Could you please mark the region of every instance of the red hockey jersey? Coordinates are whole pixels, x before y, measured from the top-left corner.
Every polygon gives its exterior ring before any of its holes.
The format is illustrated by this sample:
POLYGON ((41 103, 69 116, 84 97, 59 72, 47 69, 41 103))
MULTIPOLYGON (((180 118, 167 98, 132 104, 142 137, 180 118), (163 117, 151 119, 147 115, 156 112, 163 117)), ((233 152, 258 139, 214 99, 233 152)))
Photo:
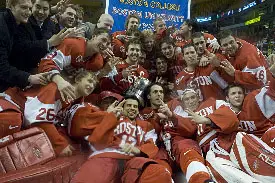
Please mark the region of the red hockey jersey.
POLYGON ((130 66, 126 61, 122 61, 117 64, 115 69, 110 73, 108 77, 101 78, 100 83, 101 92, 102 91, 110 91, 121 94, 122 93, 128 89, 135 81, 137 77, 139 77, 148 78, 149 76, 148 72, 142 66, 138 65, 137 66, 137 72, 131 73, 133 74, 127 77, 129 78, 123 78, 122 71, 128 67, 130 66))
MULTIPOLYGON (((199 115, 204 116, 208 118, 215 124, 216 128, 212 128, 210 125, 206 125, 202 124, 198 125, 197 137, 197 141, 204 151, 208 151, 204 149, 204 148, 208 146, 210 141, 220 135, 230 135, 234 132, 238 131, 239 121, 236 114, 231 109, 229 104, 221 100, 216 100, 212 98, 210 98, 201 104, 197 110, 199 114, 199 115)), ((219 146, 223 147, 223 143, 219 146)))
POLYGON ((195 92, 198 88, 198 87, 196 84, 195 86, 191 85, 191 83, 194 77, 194 72, 190 72, 185 69, 184 69, 176 76, 174 86, 176 88, 173 88, 177 91, 178 95, 181 95, 183 91, 187 88, 191 88, 195 90, 195 92))
POLYGON ((169 102, 168 101, 168 106, 170 110, 171 110, 173 114, 172 118, 171 118, 167 120, 161 120, 156 113, 157 113, 157 110, 153 110, 150 106, 142 110, 141 114, 141 118, 145 120, 150 121, 154 126, 159 135, 160 131, 165 131, 165 132, 170 134, 172 136, 170 137, 180 136, 188 138, 192 138, 194 135, 196 131, 196 125, 188 118, 186 118, 188 115, 183 109, 179 101, 178 101, 174 99, 169 102))
POLYGON ((231 57, 227 56, 228 61, 229 60, 236 70, 235 73, 235 82, 242 85, 247 89, 251 90, 260 88, 268 83, 268 82, 272 77, 271 73, 270 72, 267 68, 267 64, 266 63, 265 58, 261 52, 254 46, 241 39, 237 39, 239 47, 235 57, 231 57))
POLYGON ((272 79, 269 86, 264 87, 261 89, 255 90, 247 95, 244 100, 241 112, 238 114, 238 118, 240 121, 240 127, 245 131, 248 133, 253 134, 259 137, 261 137, 268 129, 274 125, 270 118, 275 118, 275 84, 274 79, 272 79))
POLYGON ((198 86, 200 91, 200 96, 203 101, 208 99, 209 98, 221 99, 225 99, 224 95, 222 90, 226 88, 228 85, 228 84, 219 74, 211 65, 207 65, 209 66, 201 67, 197 66, 195 70, 195 72, 193 82, 196 83, 191 85, 196 86, 198 86))
POLYGON ((71 69, 72 70, 78 70, 82 68, 83 68, 87 70, 95 71, 94 72, 99 70, 103 67, 104 63, 104 60, 102 56, 98 53, 91 57, 83 58, 85 57, 86 45, 86 40, 83 38, 66 38, 59 46, 48 54, 43 58, 42 59, 39 65, 39 72, 45 72, 55 70, 55 71, 59 71, 66 70, 70 74, 71 69))
POLYGON ((49 138, 54 148, 56 153, 58 154, 68 145, 68 141, 61 135, 59 133, 55 126, 55 124, 63 120, 58 114, 66 105, 62 105, 61 100, 60 94, 55 83, 51 83, 43 87, 35 86, 24 91, 23 91, 18 88, 10 88, 5 91, 4 97, 5 99, 14 103, 19 107, 23 114, 24 118, 24 125, 28 127, 29 126, 36 126, 41 128, 45 131, 49 138))
POLYGON ((150 158, 154 157, 158 151, 158 149, 155 144, 157 136, 153 127, 149 122, 140 120, 131 121, 127 118, 122 116, 117 120, 114 114, 109 114, 114 116, 112 120, 104 120, 95 127, 92 134, 87 137, 87 139, 90 143, 90 146, 93 152, 90 156, 104 157, 108 157, 120 159, 128 159, 132 158, 135 154, 127 154, 121 150, 121 146, 127 143, 131 144, 136 147, 140 149, 141 152, 145 154, 150 158))

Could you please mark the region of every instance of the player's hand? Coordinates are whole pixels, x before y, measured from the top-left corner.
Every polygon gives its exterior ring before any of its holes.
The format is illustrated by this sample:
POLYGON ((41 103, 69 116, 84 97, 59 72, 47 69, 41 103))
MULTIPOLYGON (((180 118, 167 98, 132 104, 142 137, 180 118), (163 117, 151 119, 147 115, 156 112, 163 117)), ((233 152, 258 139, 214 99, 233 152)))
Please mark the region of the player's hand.
POLYGON ((209 46, 212 50, 214 53, 220 49, 220 46, 218 42, 216 41, 212 41, 212 42, 209 46))
POLYGON ((108 47, 106 48, 103 46, 100 47, 100 52, 103 57, 106 58, 111 58, 115 56, 112 50, 109 48, 108 47))
POLYGON ((168 119, 168 118, 165 114, 161 113, 156 113, 159 118, 162 119, 168 119))
POLYGON ((130 66, 126 68, 122 71, 122 74, 123 78, 127 78, 129 76, 134 74, 132 73, 136 73, 137 71, 137 66, 135 65, 131 65, 133 66, 130 66))
POLYGON ((207 56, 209 62, 212 66, 217 67, 220 65, 220 61, 217 56, 213 53, 209 52, 206 48, 205 53, 206 57, 207 56))
POLYGON ((110 73, 114 68, 121 60, 121 58, 117 57, 112 57, 108 59, 107 62, 100 71, 100 72, 97 77, 99 79, 107 75, 109 74, 107 73, 110 73))
POLYGON ((161 105, 158 110, 159 113, 162 113, 168 117, 172 117, 173 114, 169 108, 167 104, 165 104, 161 99, 161 105))
POLYGON ((72 156, 74 150, 75 150, 73 146, 69 145, 67 147, 63 149, 63 151, 58 155, 61 156, 72 156))
POLYGON ((128 42, 129 40, 127 35, 117 35, 116 38, 117 39, 123 42, 128 42))
POLYGON ((201 116, 195 112, 194 112, 189 109, 185 109, 186 112, 190 115, 189 118, 191 118, 192 121, 198 124, 211 124, 211 120, 210 119, 203 116, 201 116))
POLYGON ((128 143, 123 144, 125 145, 120 146, 123 152, 128 153, 126 154, 130 154, 139 155, 140 154, 140 150, 136 147, 128 143))
POLYGON ((60 1, 56 4, 56 5, 51 7, 51 11, 55 13, 57 13, 61 11, 62 11, 66 4, 67 4, 71 1, 69 0, 62 0, 60 1))
POLYGON ((33 85, 36 84, 46 85, 48 84, 48 80, 47 77, 49 74, 49 72, 44 72, 46 73, 41 73, 33 75, 30 75, 28 79, 28 82, 33 85))
POLYGON ((123 101, 119 103, 120 102, 116 101, 110 105, 107 109, 107 112, 111 113, 111 112, 115 114, 117 116, 115 117, 120 117, 120 116, 123 112, 123 105, 125 104, 126 100, 123 100, 123 101))
POLYGON ((76 99, 75 90, 75 89, 70 83, 65 80, 59 75, 55 75, 52 80, 56 83, 61 96, 62 101, 67 102, 65 103, 70 103, 72 101, 76 99))
POLYGON ((199 62, 199 66, 201 67, 205 67, 206 66, 210 63, 209 58, 205 55, 203 55, 200 60, 199 62))
POLYGON ((157 75, 155 83, 160 83, 158 84, 164 85, 166 82, 162 77, 161 75, 160 77, 158 76, 157 75))
POLYGON ((65 29, 62 29, 59 33, 52 36, 48 41, 50 47, 53 47, 58 45, 67 37, 69 37, 78 33, 78 32, 82 31, 82 29, 70 28, 66 29, 68 28, 63 28, 65 29))
POLYGON ((235 69, 231 63, 227 60, 223 61, 222 61, 220 65, 221 68, 224 69, 225 72, 229 75, 233 77, 235 76, 235 69))

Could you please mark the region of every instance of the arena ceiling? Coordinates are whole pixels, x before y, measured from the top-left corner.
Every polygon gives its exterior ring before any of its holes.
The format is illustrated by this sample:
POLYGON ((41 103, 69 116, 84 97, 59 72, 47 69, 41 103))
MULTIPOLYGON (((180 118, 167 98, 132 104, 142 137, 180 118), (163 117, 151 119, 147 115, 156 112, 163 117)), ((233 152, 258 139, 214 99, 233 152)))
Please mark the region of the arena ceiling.
POLYGON ((192 17, 207 16, 213 14, 213 13, 216 14, 219 12, 229 9, 235 9, 239 7, 247 1, 239 0, 192 0, 191 11, 191 15, 192 17))

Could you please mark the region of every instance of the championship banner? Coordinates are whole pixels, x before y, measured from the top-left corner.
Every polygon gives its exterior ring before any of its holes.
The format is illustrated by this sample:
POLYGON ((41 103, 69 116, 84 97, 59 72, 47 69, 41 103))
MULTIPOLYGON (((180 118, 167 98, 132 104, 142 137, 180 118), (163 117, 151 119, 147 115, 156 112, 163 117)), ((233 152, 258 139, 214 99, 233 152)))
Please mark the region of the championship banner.
POLYGON ((133 14, 135 13, 139 16, 141 21, 139 29, 142 30, 146 29, 150 29, 154 30, 153 23, 156 18, 160 17, 164 19, 168 27, 172 25, 179 27, 186 19, 190 18, 190 10, 191 0, 106 0, 106 8, 105 12, 113 16, 115 22, 112 31, 118 31, 125 30, 125 26, 126 18, 129 14, 133 14))

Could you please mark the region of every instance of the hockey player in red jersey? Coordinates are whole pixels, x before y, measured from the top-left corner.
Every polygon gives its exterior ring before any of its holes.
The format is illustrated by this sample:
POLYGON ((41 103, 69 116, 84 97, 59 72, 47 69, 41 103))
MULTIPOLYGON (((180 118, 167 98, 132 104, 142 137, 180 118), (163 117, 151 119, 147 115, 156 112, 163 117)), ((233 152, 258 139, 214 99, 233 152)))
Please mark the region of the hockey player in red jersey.
POLYGON ((100 70, 104 64, 104 60, 103 56, 111 57, 113 54, 111 50, 109 49, 110 45, 110 38, 106 29, 98 29, 95 31, 92 39, 87 41, 82 38, 68 38, 63 41, 59 46, 47 55, 41 61, 39 65, 39 72, 51 72, 50 80, 56 83, 59 90, 62 96, 62 100, 71 100, 75 99, 74 89, 71 84, 64 79, 60 74, 63 70, 67 72, 69 76, 74 76, 83 69, 89 70, 94 72, 100 70))
POLYGON ((123 59, 126 59, 127 55, 126 54, 126 45, 130 38, 129 33, 130 29, 133 30, 138 30, 138 29, 140 22, 138 15, 134 14, 130 14, 127 18, 125 22, 126 22, 125 25, 126 30, 122 31, 117 31, 112 34, 112 43, 114 55, 123 59))
POLYGON ((153 84, 148 87, 147 97, 149 100, 150 107, 145 108, 142 112, 142 118, 151 122, 154 126, 156 130, 159 135, 159 139, 158 146, 160 147, 160 151, 155 158, 159 163, 167 167, 169 163, 172 168, 175 165, 179 166, 184 174, 186 175, 186 178, 189 183, 201 183, 210 181, 210 176, 204 164, 204 158, 202 157, 200 148, 198 144, 194 139, 197 128, 195 123, 191 122, 187 114, 182 107, 180 102, 176 100, 172 100, 166 104, 163 102, 164 94, 163 87, 157 84, 153 84))
MULTIPOLYGON (((181 94, 184 89, 188 88, 192 88, 198 93, 200 97, 200 101, 202 101, 212 97, 216 99, 224 99, 224 96, 222 90, 227 86, 227 82, 221 78, 218 72, 209 64, 205 66, 199 66, 199 57, 204 58, 202 57, 206 57, 210 54, 207 50, 207 54, 204 53, 206 48, 206 43, 203 37, 202 33, 198 33, 199 39, 200 40, 199 47, 205 48, 202 53, 201 53, 199 48, 191 44, 187 45, 183 48, 184 58, 186 62, 187 67, 176 77, 175 87, 178 94, 181 94)), ((198 39, 194 37, 193 41, 197 44, 198 43, 198 39)), ((211 53, 210 59, 217 59, 212 55, 211 53)))
POLYGON ((225 69, 225 73, 226 72, 234 78, 234 82, 241 85, 246 89, 252 91, 252 90, 260 88, 266 84, 268 84, 268 81, 273 77, 267 67, 267 63, 262 53, 254 46, 241 39, 235 38, 232 36, 232 32, 228 30, 224 30, 226 31, 221 31, 218 35, 218 41, 220 42, 221 46, 225 53, 225 57, 229 60, 221 62, 221 67, 225 69), (226 63, 231 63, 234 69, 233 72, 227 72, 229 65, 226 63))
POLYGON ((183 51, 184 59, 186 63, 186 67, 176 76, 175 81, 175 90, 176 90, 178 95, 180 96, 182 93, 187 87, 196 90, 199 94, 200 92, 199 87, 194 81, 193 83, 195 68, 197 67, 198 63, 197 54, 193 45, 189 44, 189 45, 184 46, 183 51))
POLYGON ((100 123, 94 124, 92 133, 85 138, 90 142, 90 146, 93 151, 87 162, 83 164, 72 180, 72 182, 99 182, 103 183, 116 182, 123 182, 127 183, 138 182, 142 182, 155 183, 153 182, 167 183, 172 182, 171 175, 164 167, 153 160, 148 158, 153 158, 159 149, 155 146, 156 135, 152 125, 146 121, 138 120, 136 118, 139 112, 139 101, 134 97, 129 97, 116 106, 115 102, 108 108, 107 112, 110 117, 109 120, 104 120, 100 123), (102 172, 104 172, 104 176, 102 176, 102 172))
POLYGON ((127 50, 126 55, 127 53, 127 58, 124 60, 118 63, 114 69, 107 77, 103 77, 100 81, 100 87, 102 91, 106 90, 121 94, 122 93, 126 91, 131 85, 135 83, 136 79, 136 78, 140 77, 147 78, 149 77, 147 70, 146 70, 141 66, 138 63, 141 52, 141 43, 137 40, 132 40, 128 42, 127 46, 127 50))
MULTIPOLYGON (((60 94, 55 83, 50 83, 45 86, 34 86, 30 88, 23 91, 18 88, 10 88, 4 92, 6 93, 1 94, 0 104, 2 109, 0 113, 1 132, 0 136, 2 137, 11 134, 16 131, 18 131, 23 127, 29 127, 36 126, 41 128, 45 131, 49 138, 52 144, 57 155, 71 155, 72 153, 71 147, 68 142, 66 138, 59 133, 55 125, 62 121, 62 119, 59 114, 67 105, 62 102, 60 94), (14 118, 14 117, 16 117, 16 122, 14 118), (21 118, 18 116, 21 115, 21 118)), ((80 98, 88 95, 94 90, 96 82, 96 78, 93 73, 83 71, 76 76, 74 85, 76 98, 80 98)))
POLYGON ((226 96, 231 108, 236 114, 240 122, 240 131, 244 131, 247 132, 232 133, 232 137, 226 138, 232 142, 234 141, 233 146, 227 141, 227 145, 218 140, 217 142, 211 142, 212 144, 206 158, 208 165, 215 177, 220 182, 234 182, 234 180, 241 180, 251 182, 258 182, 257 180, 264 182, 274 182, 274 166, 272 165, 275 159, 274 152, 275 142, 274 144, 275 130, 273 122, 275 112, 274 109, 274 87, 275 89, 274 80, 271 80, 270 85, 253 91, 246 96, 243 88, 238 85, 230 85, 226 91, 226 96), (220 154, 227 158, 222 160, 220 154), (227 167, 227 171, 223 171, 225 167, 227 167), (229 170, 228 167, 232 167, 229 170))
POLYGON ((237 85, 231 85, 227 91, 227 99, 230 104, 232 109, 236 112, 240 121, 240 125, 241 129, 247 133, 255 135, 260 138, 268 145, 273 148, 275 148, 275 140, 274 142, 275 134, 274 122, 275 116, 275 108, 274 110, 275 102, 275 83, 273 79, 272 79, 269 86, 266 86, 261 89, 254 90, 245 96, 243 88, 237 85))
POLYGON ((182 71, 184 65, 185 65, 182 54, 176 55, 175 52, 175 46, 174 41, 168 36, 170 35, 164 35, 164 37, 160 39, 159 44, 159 48, 161 52, 166 59, 168 63, 168 71, 170 76, 168 77, 174 78, 178 73, 182 71))
MULTIPOLYGON (((179 38, 182 38, 177 41, 176 45, 182 48, 187 44, 189 44, 193 41, 191 41, 192 35, 195 31, 196 32, 200 31, 196 22, 197 21, 186 19, 188 20, 184 21, 182 25, 180 27, 180 31, 179 29, 176 33, 179 38)), ((212 52, 216 52, 220 47, 219 43, 218 43, 216 38, 212 35, 207 33, 203 33, 204 38, 206 41, 207 46, 212 52)))

